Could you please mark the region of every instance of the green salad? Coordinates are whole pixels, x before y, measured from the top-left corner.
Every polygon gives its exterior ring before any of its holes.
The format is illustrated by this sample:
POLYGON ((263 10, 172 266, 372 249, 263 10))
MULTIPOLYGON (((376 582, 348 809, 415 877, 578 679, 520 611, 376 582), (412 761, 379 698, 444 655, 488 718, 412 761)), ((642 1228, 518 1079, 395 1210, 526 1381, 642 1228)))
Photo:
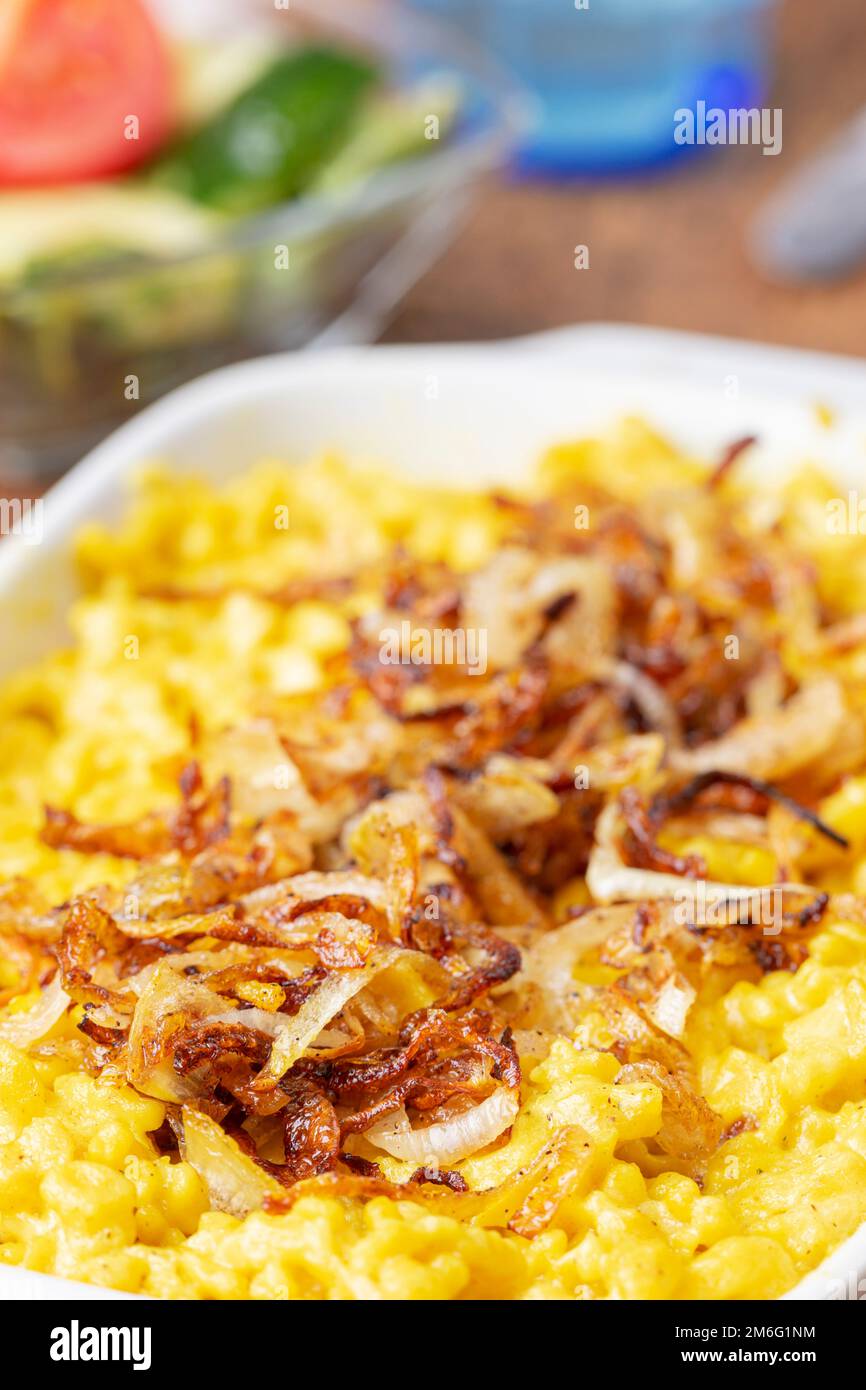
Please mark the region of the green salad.
POLYGON ((383 181, 375 198, 358 195, 380 170, 430 154, 452 132, 463 93, 445 76, 399 86, 379 60, 343 43, 296 41, 288 24, 201 43, 180 43, 161 30, 146 0, 0 0, 0 472, 6 447, 51 466, 77 452, 143 402, 211 366, 307 341, 351 304, 364 277, 402 238, 420 207, 436 196, 432 179, 383 181), (312 215, 298 218, 292 210, 308 198, 312 215))
POLYGON ((0 188, 0 287, 9 289, 72 280, 98 268, 126 269, 155 257, 176 257, 204 250, 242 218, 262 212, 312 191, 335 195, 381 167, 430 149, 424 127, 431 111, 450 125, 457 105, 457 94, 445 80, 425 83, 404 91, 388 90, 381 73, 369 60, 334 48, 311 45, 276 55, 237 53, 234 71, 203 50, 185 54, 181 70, 187 120, 184 130, 140 166, 120 176, 49 187, 0 188), (224 94, 222 105, 209 86, 218 76, 224 94), (247 79, 240 90, 233 91, 240 73, 247 79))

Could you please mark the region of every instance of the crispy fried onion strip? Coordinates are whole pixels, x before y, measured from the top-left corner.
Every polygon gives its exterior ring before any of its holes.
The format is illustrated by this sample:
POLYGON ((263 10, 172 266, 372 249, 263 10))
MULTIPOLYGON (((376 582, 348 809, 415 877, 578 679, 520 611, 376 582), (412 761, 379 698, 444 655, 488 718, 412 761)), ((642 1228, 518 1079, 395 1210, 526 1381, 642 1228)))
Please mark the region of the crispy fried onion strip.
POLYGON ((330 1099, 309 1077, 289 1077, 284 1085, 284 1106, 281 1117, 282 1162, 263 1157, 258 1151, 254 1135, 236 1124, 230 1126, 229 1133, 240 1149, 266 1173, 285 1187, 334 1169, 340 1155, 340 1125, 330 1099))
POLYGON ((57 909, 50 910, 41 892, 30 881, 17 876, 0 885, 0 938, 21 937, 37 943, 47 943, 55 941, 61 934, 63 918, 62 912, 57 909))
POLYGON ((245 827, 226 839, 213 844, 190 860, 181 860, 174 854, 145 865, 140 874, 116 895, 119 904, 116 911, 130 923, 127 934, 134 935, 136 920, 144 924, 136 934, 143 937, 157 932, 162 928, 152 925, 185 916, 199 914, 265 886, 277 883, 310 867, 313 854, 309 842, 289 819, 277 814, 254 827, 245 827))
POLYGON ((394 1157, 424 1166, 446 1167, 488 1146, 513 1124, 519 1110, 519 1097, 505 1087, 499 1087, 488 1097, 469 1110, 434 1124, 413 1129, 403 1107, 379 1121, 367 1131, 367 1141, 394 1157))
POLYGON ((778 711, 741 720, 719 739, 701 744, 694 748, 672 750, 669 763, 675 772, 690 775, 711 771, 733 772, 769 780, 782 780, 819 759, 834 746, 850 717, 840 685, 834 678, 816 679, 803 686, 778 711))
POLYGON ((151 814, 136 822, 116 825, 86 825, 68 811, 46 805, 42 839, 53 848, 73 849, 86 854, 105 853, 124 858, 149 859, 177 851, 185 857, 192 857, 230 834, 231 788, 227 777, 220 778, 210 790, 204 788, 199 764, 191 762, 183 770, 180 777, 181 805, 177 811, 151 814))
MULTIPOLYGON (((181 1103, 219 1084, 244 1080, 252 1097, 273 1091, 282 1078, 349 1001, 396 958, 398 948, 379 946, 361 968, 328 972, 318 966, 289 981, 285 1005, 292 1013, 235 1007, 215 987, 235 984, 234 972, 229 981, 216 974, 190 977, 183 973, 183 957, 160 960, 138 1000, 129 1034, 127 1072, 130 1083, 145 1094, 181 1103), (236 1062, 246 1061, 245 1076, 238 1076, 236 1062), (249 1074, 253 1066, 260 1068, 252 1081, 249 1074)), ((254 970, 244 970, 245 979, 254 977, 254 970)))
POLYGON ((615 637, 615 594, 609 567, 596 557, 569 555, 546 557, 527 549, 510 546, 501 548, 485 568, 474 573, 464 586, 464 617, 467 626, 487 632, 490 665, 497 670, 513 666, 533 647, 541 647, 553 662, 567 666, 579 665, 583 653, 610 651, 615 637))
POLYGON ((379 1175, 375 1165, 350 1154, 339 1154, 340 1171, 329 1170, 324 1176, 309 1176, 286 1188, 274 1174, 274 1166, 252 1156, 247 1136, 227 1133, 213 1118, 187 1105, 182 1110, 181 1153, 206 1184, 213 1207, 239 1217, 262 1208, 274 1212, 286 1211, 308 1196, 344 1196, 364 1200, 380 1196, 412 1201, 432 1211, 486 1228, 509 1229, 527 1237, 538 1234, 550 1225, 565 1199, 586 1190, 597 1167, 597 1155, 588 1134, 577 1125, 560 1127, 530 1163, 519 1169, 498 1186, 480 1191, 469 1191, 459 1174, 437 1167, 430 1172, 420 1169, 405 1183, 390 1182, 379 1175))
POLYGON ((796 818, 809 824, 819 833, 843 849, 849 848, 847 839, 828 825, 814 812, 770 783, 748 775, 715 769, 699 774, 674 792, 655 796, 650 804, 648 815, 649 821, 654 825, 695 805, 721 807, 746 814, 765 815, 770 802, 782 807, 796 818))
POLYGON ((458 880, 462 881, 477 901, 486 918, 495 925, 521 924, 541 928, 548 926, 547 916, 539 904, 529 893, 485 831, 461 808, 450 804, 445 778, 438 768, 429 767, 423 779, 424 790, 429 807, 423 819, 428 825, 432 817, 432 830, 438 857, 452 867, 458 880))
MULTIPOLYGON (((450 1021, 438 1013, 418 1023, 408 1046, 356 1064, 310 1064, 286 1077, 280 1084, 278 1100, 282 1110, 284 1162, 279 1164, 260 1158, 248 1133, 233 1134, 241 1149, 277 1181, 287 1185, 335 1167, 343 1134, 369 1129, 368 1137, 376 1146, 415 1163, 431 1164, 441 1168, 491 1144, 513 1122, 518 1110, 519 1068, 515 1053, 506 1042, 497 1043, 483 1033, 486 1019, 450 1021), (403 1108, 404 1099, 427 1109, 457 1094, 468 1094, 493 1083, 493 1092, 475 1105, 413 1131, 403 1108), (383 1091, 375 1104, 343 1121, 342 1132, 333 1100, 383 1091), (377 1129, 371 1122, 386 1117, 377 1129)), ((186 1073, 208 1065, 226 1089, 234 1089, 232 1071, 238 1061, 258 1065, 267 1054, 267 1043, 258 1031, 260 1020, 243 1021, 253 1010, 240 1012, 236 1022, 224 1015, 211 1016, 196 1029, 183 1034, 174 1052, 174 1069, 186 1073)))
MULTIPOLYGON (((498 1040, 491 1033, 492 1020, 489 1014, 473 1009, 457 1017, 449 1017, 443 1010, 430 1008, 409 1019, 404 1026, 398 1046, 383 1048, 355 1060, 339 1060, 313 1070, 323 1086, 340 1100, 361 1107, 348 1114, 342 1122, 343 1135, 366 1132, 410 1103, 417 1110, 433 1110, 459 1097, 488 1098, 490 1092, 504 1087, 516 1097, 520 1083, 520 1064, 508 1033, 498 1040)), ((494 1117, 500 1118, 513 1107, 502 1102, 482 1113, 477 1122, 483 1134, 494 1117)), ((444 1145, 464 1144, 474 1131, 459 1126, 438 1137, 444 1145)), ((440 1158, 440 1166, 456 1160, 440 1158)), ((412 1161, 426 1162, 423 1155, 412 1161)), ((446 1125, 455 1117, 447 1116, 446 1125)))
POLYGON ((452 944, 474 948, 482 953, 483 959, 480 964, 460 975, 447 993, 435 1001, 434 1007, 450 1011, 464 1008, 493 987, 505 983, 517 973, 521 964, 521 953, 516 946, 480 924, 463 924, 449 929, 452 944))
POLYGON ((464 783, 455 785, 454 797, 457 802, 494 843, 503 843, 517 831, 555 817, 559 810, 558 798, 545 783, 545 778, 550 778, 554 771, 551 766, 497 753, 488 760, 483 769, 464 783))
POLYGON ((251 948, 273 948, 312 952, 326 969, 349 969, 361 967, 371 954, 379 937, 376 926, 362 919, 367 907, 362 901, 335 896, 316 904, 314 909, 303 903, 286 925, 272 926, 261 920, 247 920, 241 908, 227 909, 190 919, 178 919, 187 923, 186 931, 251 948))
POLYGON ((293 1065, 310 1047, 317 1037, 354 996, 373 980, 378 973, 394 962, 397 950, 382 945, 363 966, 355 970, 329 973, 317 988, 303 1003, 286 1028, 275 1037, 267 1063, 252 1083, 252 1090, 257 1093, 272 1090, 293 1065))
MULTIPOLYGON (((280 1195, 272 1192, 263 1200, 267 1210, 288 1210, 307 1195, 344 1196, 365 1200, 384 1195, 396 1200, 411 1200, 434 1212, 488 1229, 510 1230, 530 1238, 550 1226, 566 1198, 585 1193, 598 1170, 599 1155, 588 1134, 577 1124, 557 1128, 532 1161, 511 1173, 500 1185, 478 1191, 461 1190, 460 1183, 433 1181, 415 1175, 405 1184, 386 1181, 367 1162, 359 1172, 353 1155, 340 1155, 349 1172, 334 1171, 308 1182, 300 1182, 280 1195)), ((442 1169, 434 1170, 441 1179, 442 1169)))
POLYGON ((616 1082, 651 1081, 660 1089, 662 1097, 662 1119, 660 1128, 653 1139, 662 1152, 687 1160, 703 1160, 714 1152, 721 1140, 724 1122, 698 1091, 689 1054, 681 1043, 663 1033, 647 1016, 641 1005, 620 981, 599 992, 591 1007, 600 1009, 616 1039, 613 1050, 624 1064, 616 1082))
POLYGON ((706 877, 706 865, 700 857, 692 855, 684 856, 674 855, 657 844, 655 837, 656 827, 646 806, 638 791, 632 787, 625 787, 620 794, 619 803, 624 829, 621 843, 622 851, 628 863, 637 868, 692 878, 706 877))
POLYGON ((108 912, 90 898, 80 898, 73 901, 68 911, 62 938, 56 950, 63 987, 71 999, 84 1005, 107 1006, 122 1014, 130 1014, 135 1006, 135 997, 132 991, 97 982, 95 976, 102 961, 111 967, 114 959, 124 951, 128 942, 108 912))
POLYGON ((206 1186, 212 1207, 240 1218, 262 1207, 269 1196, 281 1200, 284 1190, 276 1179, 262 1168, 213 1118, 186 1104, 182 1112, 182 1125, 179 1144, 181 1156, 193 1167, 206 1186))
POLYGON ((662 735, 667 746, 671 748, 679 746, 682 740, 682 731, 679 716, 675 706, 658 683, 637 667, 625 661, 600 661, 591 673, 598 679, 610 685, 631 700, 639 712, 647 729, 662 735))
POLYGON ((341 1136, 340 1124, 333 1105, 323 1090, 308 1077, 290 1077, 283 1088, 288 1094, 289 1102, 284 1112, 284 1162, 281 1181, 297 1182, 329 1170, 335 1165, 340 1150, 341 1136))
POLYGON ((158 963, 137 1002, 128 1037, 127 1081, 140 1092, 168 1102, 182 1103, 195 1097, 198 1089, 193 1079, 178 1074, 173 1065, 173 1049, 192 1022, 225 1012, 226 1000, 194 976, 188 977, 176 960, 166 959, 158 963))
POLYGON ((347 846, 364 873, 386 878, 392 903, 389 915, 392 933, 402 935, 411 923, 419 879, 419 862, 422 856, 437 860, 463 885, 477 905, 480 912, 492 926, 520 923, 544 928, 549 924, 547 915, 484 831, 458 806, 450 803, 444 775, 432 766, 425 774, 421 789, 395 792, 372 805, 347 833, 347 846))
POLYGON ((662 1096, 662 1123, 654 1139, 663 1153, 685 1159, 698 1159, 711 1155, 720 1143, 723 1131, 723 1121, 700 1094, 692 1081, 680 1072, 671 1070, 659 1061, 648 1059, 625 1064, 617 1079, 619 1082, 650 1081, 660 1088, 662 1096))
POLYGON ((71 1001, 69 996, 62 987, 61 976, 58 970, 49 984, 42 989, 38 997, 29 1008, 10 1014, 0 1019, 0 1038, 20 1048, 25 1049, 46 1036, 65 1013, 71 1001))
MULTIPOLYGON (((703 878, 687 879, 676 873, 633 867, 624 862, 619 846, 622 827, 620 809, 615 801, 605 807, 596 824, 595 843, 587 869, 586 883, 595 901, 601 904, 669 898, 681 904, 685 913, 705 915, 723 913, 728 907, 739 904, 759 917, 766 888, 730 884, 703 878)), ((772 891, 814 897, 814 892, 802 884, 785 882, 771 885, 772 891)))

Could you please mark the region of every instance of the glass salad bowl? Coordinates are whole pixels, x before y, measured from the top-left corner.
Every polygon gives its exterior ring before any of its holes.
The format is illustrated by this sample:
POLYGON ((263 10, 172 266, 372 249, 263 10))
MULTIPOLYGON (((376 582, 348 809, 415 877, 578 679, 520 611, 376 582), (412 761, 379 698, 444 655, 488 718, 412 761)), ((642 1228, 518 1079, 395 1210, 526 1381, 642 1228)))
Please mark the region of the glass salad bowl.
MULTIPOLYGON (((438 25, 389 7, 386 26, 375 5, 314 39, 373 56, 410 126, 402 131, 386 100, 375 119, 337 154, 298 196, 265 209, 226 217, 149 181, 97 182, 0 196, 0 481, 51 477, 141 407, 174 386, 214 366, 263 353, 329 341, 361 341, 374 337, 403 294, 443 249, 459 224, 472 183, 506 156, 521 117, 521 100, 497 68, 438 25), (128 223, 133 251, 106 259, 57 251, 63 244, 57 228, 68 221, 84 243, 94 227, 109 226, 114 240, 128 223), (47 259, 31 252, 34 243, 49 246, 47 259)), ((272 58, 286 41, 285 28, 265 38, 272 58)))

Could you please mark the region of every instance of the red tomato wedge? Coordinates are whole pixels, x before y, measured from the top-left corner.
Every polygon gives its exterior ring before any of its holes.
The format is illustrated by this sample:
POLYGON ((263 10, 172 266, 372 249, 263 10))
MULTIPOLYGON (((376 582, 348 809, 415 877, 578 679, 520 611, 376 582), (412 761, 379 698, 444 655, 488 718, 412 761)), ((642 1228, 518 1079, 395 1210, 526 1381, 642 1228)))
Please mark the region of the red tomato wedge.
POLYGON ((92 179, 117 174, 141 162, 164 142, 171 130, 173 101, 171 60, 165 43, 142 0, 0 0, 0 185, 34 185, 92 179))

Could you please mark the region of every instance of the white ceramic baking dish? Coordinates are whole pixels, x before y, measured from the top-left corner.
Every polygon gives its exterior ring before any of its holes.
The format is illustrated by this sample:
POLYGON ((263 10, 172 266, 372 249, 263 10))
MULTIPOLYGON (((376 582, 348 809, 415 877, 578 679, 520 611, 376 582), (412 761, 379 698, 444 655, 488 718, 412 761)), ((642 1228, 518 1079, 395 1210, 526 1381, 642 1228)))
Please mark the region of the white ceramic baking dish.
MULTIPOLYGON (((127 482, 141 464, 160 459, 179 471, 205 472, 218 481, 268 455, 296 461, 328 448, 392 463, 413 473, 452 482, 506 481, 520 477, 547 445, 610 424, 625 413, 639 413, 682 445, 711 457, 728 442, 750 432, 760 437, 749 466, 780 476, 793 462, 814 458, 833 470, 845 489, 863 482, 866 459, 866 363, 670 332, 611 325, 591 325, 498 344, 337 349, 271 357, 218 371, 178 390, 120 429, 71 472, 45 499, 41 542, 12 536, 0 548, 0 676, 64 641, 66 612, 76 584, 68 553, 70 537, 87 518, 112 522, 122 511, 127 482), (819 421, 818 404, 833 410, 833 428, 819 421)), ((855 1297, 859 1277, 866 1283, 866 1228, 853 1237, 787 1297, 817 1299, 855 1297)), ((0 1271, 0 1299, 105 1296, 102 1291, 7 1268, 0 1271)))

